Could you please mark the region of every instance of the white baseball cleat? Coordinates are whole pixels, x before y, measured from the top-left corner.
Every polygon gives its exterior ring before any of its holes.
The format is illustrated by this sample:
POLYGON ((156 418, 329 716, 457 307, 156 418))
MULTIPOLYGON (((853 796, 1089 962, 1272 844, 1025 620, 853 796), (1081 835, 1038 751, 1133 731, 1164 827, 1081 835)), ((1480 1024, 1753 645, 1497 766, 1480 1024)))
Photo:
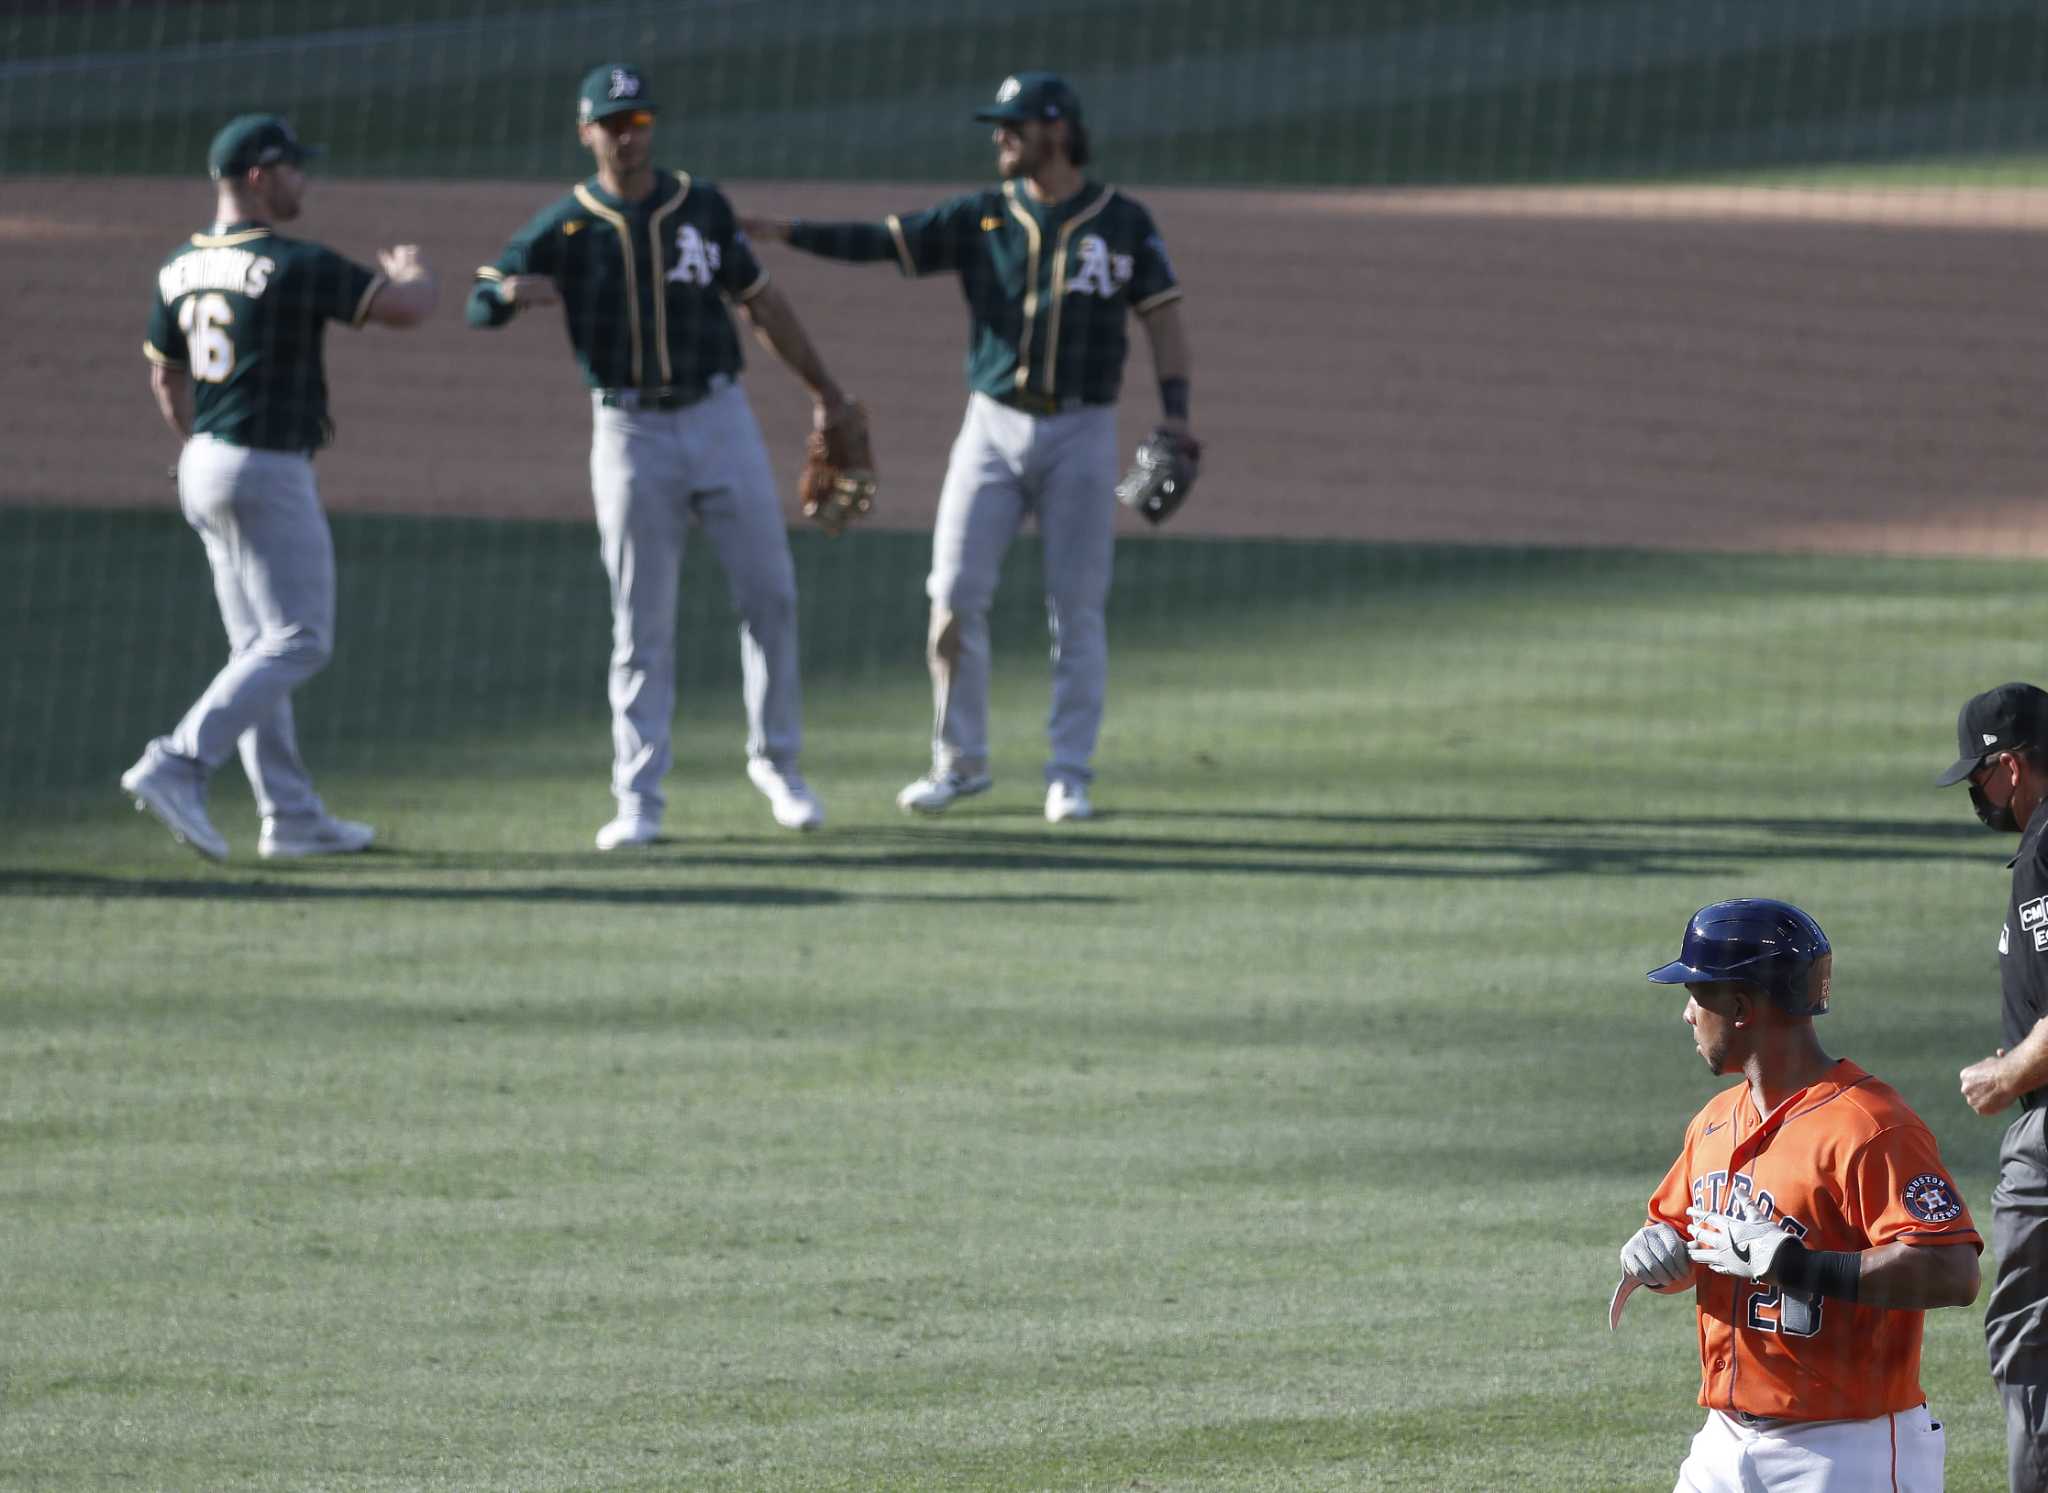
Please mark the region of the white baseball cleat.
POLYGON ((601 851, 648 846, 656 841, 660 834, 661 824, 659 819, 636 813, 621 813, 598 831, 595 837, 596 848, 601 851))
POLYGON ((338 818, 324 813, 312 819, 264 818, 257 850, 262 858, 288 858, 357 853, 367 849, 375 839, 374 827, 361 822, 338 818))
POLYGON ((194 767, 182 765, 152 743, 140 760, 120 777, 121 788, 134 799, 137 810, 150 812, 163 823, 175 839, 209 860, 226 860, 230 849, 224 837, 211 823, 206 809, 204 780, 194 767))
POLYGON ((822 805, 802 777, 795 771, 780 771, 767 758, 751 758, 748 763, 748 775, 754 786, 768 798, 775 821, 784 828, 801 831, 815 830, 823 825, 825 817, 822 805))
POLYGON ((965 774, 950 770, 942 771, 936 768, 899 791, 896 800, 897 806, 905 811, 929 814, 941 813, 956 800, 986 792, 992 785, 992 776, 986 772, 965 774))
POLYGON ((1065 780, 1056 780, 1049 785, 1045 805, 1045 818, 1052 823, 1091 819, 1094 812, 1085 787, 1065 780))

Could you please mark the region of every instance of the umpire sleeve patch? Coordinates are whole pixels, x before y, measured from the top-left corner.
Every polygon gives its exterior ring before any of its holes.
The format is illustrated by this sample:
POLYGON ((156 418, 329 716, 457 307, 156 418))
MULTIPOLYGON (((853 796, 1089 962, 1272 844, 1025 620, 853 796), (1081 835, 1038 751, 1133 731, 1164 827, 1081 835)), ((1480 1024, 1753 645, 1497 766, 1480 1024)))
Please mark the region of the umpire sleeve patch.
POLYGON ((2018 909, 2021 930, 2029 935, 2035 952, 2048 951, 2048 897, 2034 899, 2020 905, 2018 909))
POLYGON ((1906 1184, 1902 1194, 1902 1200, 1908 1211, 1920 1221, 1931 1224, 1948 1223, 1962 1213, 1962 1203, 1948 1179, 1938 1173, 1921 1173, 1906 1184))

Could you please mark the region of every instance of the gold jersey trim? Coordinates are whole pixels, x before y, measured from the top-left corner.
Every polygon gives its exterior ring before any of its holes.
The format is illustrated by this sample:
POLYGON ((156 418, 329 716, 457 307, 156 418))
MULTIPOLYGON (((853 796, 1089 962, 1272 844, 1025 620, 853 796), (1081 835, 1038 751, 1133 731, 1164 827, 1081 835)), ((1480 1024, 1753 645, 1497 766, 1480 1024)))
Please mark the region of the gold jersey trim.
POLYGON ((1164 305, 1183 298, 1183 288, 1176 284, 1167 288, 1140 302, 1134 303, 1133 309, 1136 314, 1143 315, 1164 305))
POLYGON ((737 303, 743 305, 748 304, 765 292, 769 286, 771 277, 764 268, 757 279, 734 298, 737 303))
POLYGON ((357 302, 350 324, 358 329, 366 323, 373 302, 377 294, 390 282, 388 277, 381 273, 376 273, 357 302))
MULTIPOLYGON (((674 173, 681 189, 672 201, 657 208, 650 216, 648 226, 651 273, 659 275, 664 261, 662 227, 669 216, 679 209, 690 192, 691 179, 687 172, 674 173)), ((654 313, 656 349, 661 373, 661 387, 667 387, 673 382, 671 361, 668 346, 665 287, 661 278, 654 282, 654 313)))
POLYGON ((188 366, 184 361, 172 358, 145 339, 143 346, 143 354, 146 360, 157 367, 182 370, 188 366))
POLYGON ((1024 325, 1019 339, 1018 365, 1014 379, 1015 386, 1020 392, 1028 389, 1031 361, 1028 349, 1032 340, 1038 308, 1037 282, 1041 245, 1041 232, 1035 220, 1017 199, 1015 181, 1008 181, 1003 188, 1009 211, 1027 230, 1029 241, 1025 297, 1023 307, 1024 325))
POLYGON ((638 312, 637 271, 632 238, 623 215, 606 207, 595 199, 584 183, 578 183, 572 192, 578 201, 595 216, 607 222, 614 228, 622 259, 626 284, 631 375, 633 387, 643 385, 640 322, 638 312))
POLYGON ((514 310, 518 309, 508 298, 505 291, 506 273, 493 266, 480 266, 474 273, 475 280, 491 287, 498 302, 514 310))
POLYGON ((190 241, 193 246, 199 248, 220 248, 237 246, 254 240, 272 235, 273 229, 266 225, 226 234, 192 234, 190 241))
POLYGON ((890 214, 885 219, 885 224, 892 236, 899 259, 901 271, 905 276, 916 277, 917 270, 898 215, 890 214))
POLYGON ((1064 297, 1069 242, 1074 230, 1100 213, 1115 195, 1114 189, 1106 187, 1095 200, 1062 225, 1056 238, 1050 292, 1051 308, 1045 354, 1044 394, 1049 397, 1056 396, 1057 357, 1060 323, 1064 297))

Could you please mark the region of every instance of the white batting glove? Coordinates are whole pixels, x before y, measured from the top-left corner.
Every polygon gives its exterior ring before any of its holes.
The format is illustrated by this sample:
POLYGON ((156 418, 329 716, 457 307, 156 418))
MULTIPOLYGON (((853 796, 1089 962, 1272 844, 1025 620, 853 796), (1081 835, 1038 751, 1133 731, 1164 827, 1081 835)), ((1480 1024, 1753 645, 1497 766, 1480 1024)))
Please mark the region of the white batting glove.
POLYGON ((1693 1241, 1688 1250, 1690 1258, 1721 1274, 1759 1281, 1769 1273, 1780 1250, 1794 1236, 1779 1225, 1762 1222, 1746 1204, 1738 1203, 1736 1213, 1719 1213, 1696 1207, 1689 1209, 1693 1241))
POLYGON ((1692 1266, 1683 1237, 1670 1225, 1659 1222, 1643 1226, 1620 1250, 1620 1262, 1625 1275, 1657 1290, 1663 1290, 1678 1284, 1691 1275, 1692 1266))

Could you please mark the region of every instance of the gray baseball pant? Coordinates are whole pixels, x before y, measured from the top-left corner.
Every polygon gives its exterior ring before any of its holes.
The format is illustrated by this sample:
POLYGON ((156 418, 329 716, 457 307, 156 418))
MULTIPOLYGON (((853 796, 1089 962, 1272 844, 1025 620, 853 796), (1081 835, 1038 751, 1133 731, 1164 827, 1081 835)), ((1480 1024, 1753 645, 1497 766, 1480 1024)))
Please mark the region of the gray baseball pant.
POLYGON ((2003 1400, 2007 1431, 2009 1476, 2012 1493, 2044 1493, 2048 1488, 2048 1133, 2048 1110, 2036 1109, 2022 1114, 2008 1126, 2001 1143, 1999 1179, 1993 1193, 1992 1244, 1998 1260, 1986 1311, 1985 1333, 1992 1374, 2003 1400))
POLYGON ((1053 674, 1046 779, 1088 784, 1104 707, 1108 662, 1105 611, 1112 575, 1117 454, 1114 406, 1091 405, 1047 416, 1028 415, 978 393, 972 395, 950 456, 934 526, 933 561, 927 587, 932 606, 930 659, 935 702, 934 767, 970 775, 987 769, 990 655, 987 615, 1007 549, 1027 514, 1035 515, 1042 542, 1053 674))
POLYGON ((609 407, 593 392, 592 488, 602 556, 612 598, 614 639, 608 680, 614 739, 613 792, 622 813, 661 818, 665 802, 660 783, 672 762, 671 729, 676 700, 676 625, 681 563, 693 514, 715 546, 738 615, 747 756, 767 758, 779 771, 795 771, 801 747, 797 598, 793 561, 761 433, 742 388, 728 379, 700 402, 672 412, 609 407))
POLYGON ((335 609, 335 567, 331 533, 317 494, 311 459, 303 454, 251 449, 199 434, 186 442, 177 467, 182 511, 205 545, 230 649, 230 659, 160 747, 210 776, 238 751, 262 816, 290 818, 317 816, 325 811, 299 753, 290 696, 293 690, 320 671, 332 656, 335 609))

